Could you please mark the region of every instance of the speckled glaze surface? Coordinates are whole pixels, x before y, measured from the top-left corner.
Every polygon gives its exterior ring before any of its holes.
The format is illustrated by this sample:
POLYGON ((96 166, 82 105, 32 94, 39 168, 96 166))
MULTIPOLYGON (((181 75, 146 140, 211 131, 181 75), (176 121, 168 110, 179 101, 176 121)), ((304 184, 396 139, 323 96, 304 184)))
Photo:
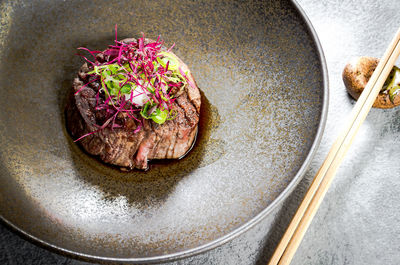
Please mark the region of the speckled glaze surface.
POLYGON ((0 99, 0 214, 6 222, 20 231, 46 245, 71 253, 89 258, 138 262, 166 260, 190 255, 217 246, 248 228, 264 215, 300 178, 309 161, 319 139, 324 122, 327 92, 324 66, 309 27, 294 5, 288 1, 153 1, 2 1, 0 7, 0 88, 2 92, 0 99), (82 61, 75 55, 77 47, 83 46, 93 49, 102 49, 114 39, 114 24, 118 24, 119 38, 140 36, 142 31, 152 39, 161 34, 168 46, 176 42, 175 52, 190 68, 202 92, 202 115, 198 140, 192 151, 181 161, 156 165, 147 172, 123 172, 103 164, 83 152, 66 133, 63 112, 65 96, 82 61))

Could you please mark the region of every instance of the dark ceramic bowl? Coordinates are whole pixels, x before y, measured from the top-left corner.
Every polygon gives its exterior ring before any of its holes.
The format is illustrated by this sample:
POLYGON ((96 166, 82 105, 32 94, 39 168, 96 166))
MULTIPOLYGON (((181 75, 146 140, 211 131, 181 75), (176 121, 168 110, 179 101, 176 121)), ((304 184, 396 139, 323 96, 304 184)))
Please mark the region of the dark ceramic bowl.
POLYGON ((326 67, 320 45, 310 23, 295 2, 285 1, 119 1, 0 1, 0 215, 7 224, 41 244, 63 252, 91 259, 139 262, 164 261, 196 254, 220 245, 245 231, 269 213, 294 187, 305 171, 318 145, 325 122, 328 96, 326 67), (202 104, 200 132, 194 149, 181 161, 155 163, 148 172, 121 172, 89 156, 77 146, 66 132, 63 111, 67 92, 82 61, 75 53, 77 47, 84 46, 93 49, 102 49, 114 40, 114 24, 118 24, 118 38, 137 37, 144 31, 149 38, 156 38, 160 33, 168 46, 176 43, 175 51, 190 67, 202 92, 202 104))

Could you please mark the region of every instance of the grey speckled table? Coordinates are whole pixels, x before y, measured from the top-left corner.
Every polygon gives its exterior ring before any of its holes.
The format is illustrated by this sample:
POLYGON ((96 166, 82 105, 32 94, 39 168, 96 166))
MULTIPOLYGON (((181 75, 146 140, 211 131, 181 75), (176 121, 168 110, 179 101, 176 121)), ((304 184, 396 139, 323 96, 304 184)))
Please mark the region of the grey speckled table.
MULTIPOLYGON (((400 108, 388 110, 373 109, 367 118, 337 175, 301 245, 291 264, 400 264, 400 154, 400 108)), ((335 138, 342 128, 343 121, 349 114, 354 104, 345 91, 341 78, 341 72, 345 63, 355 56, 366 55, 380 57, 400 24, 400 1, 390 0, 298 0, 310 18, 319 36, 327 60, 330 82, 330 96, 327 126, 319 150, 303 180, 289 198, 267 218, 247 232, 234 240, 218 248, 198 256, 174 262, 168 265, 189 264, 266 264, 290 219, 309 185, 310 180, 318 169, 335 138)), ((87 264, 87 263, 62 256, 43 249, 27 241, 0 223, 0 264, 87 264)))

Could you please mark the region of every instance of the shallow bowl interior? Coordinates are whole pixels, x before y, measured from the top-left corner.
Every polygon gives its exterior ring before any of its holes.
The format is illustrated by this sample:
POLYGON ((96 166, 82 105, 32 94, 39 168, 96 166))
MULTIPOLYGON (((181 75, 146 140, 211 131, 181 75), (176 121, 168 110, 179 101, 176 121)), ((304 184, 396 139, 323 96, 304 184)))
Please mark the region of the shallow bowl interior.
POLYGON ((320 127, 326 93, 322 63, 315 41, 305 20, 290 1, 36 1, 1 1, 0 9, 0 214, 5 221, 23 233, 45 244, 67 252, 100 259, 159 260, 191 254, 219 244, 226 235, 233 235, 245 230, 249 223, 266 210, 301 174, 297 174, 311 151, 320 127), (104 165, 81 150, 66 133, 63 109, 66 96, 77 70, 84 61, 75 54, 80 46, 92 49, 103 49, 114 41, 114 24, 118 24, 118 38, 139 37, 142 32, 154 39, 160 34, 168 46, 176 44, 174 50, 190 67, 202 92, 202 104, 200 132, 194 149, 182 160, 154 165, 148 172, 121 172, 115 168, 104 165))

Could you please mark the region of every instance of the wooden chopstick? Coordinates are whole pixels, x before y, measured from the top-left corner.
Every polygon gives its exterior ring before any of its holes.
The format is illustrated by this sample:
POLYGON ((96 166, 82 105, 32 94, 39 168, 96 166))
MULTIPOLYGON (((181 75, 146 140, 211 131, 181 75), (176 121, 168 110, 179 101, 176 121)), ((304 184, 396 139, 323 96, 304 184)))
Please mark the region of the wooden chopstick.
POLYGON ((344 130, 335 141, 322 165, 313 180, 304 198, 276 249, 268 264, 273 265, 280 264, 278 265, 290 264, 291 261, 305 233, 317 211, 332 181, 337 170, 354 139, 354 138, 372 106, 391 70, 400 53, 400 27, 380 61, 352 111, 350 118, 344 130))

